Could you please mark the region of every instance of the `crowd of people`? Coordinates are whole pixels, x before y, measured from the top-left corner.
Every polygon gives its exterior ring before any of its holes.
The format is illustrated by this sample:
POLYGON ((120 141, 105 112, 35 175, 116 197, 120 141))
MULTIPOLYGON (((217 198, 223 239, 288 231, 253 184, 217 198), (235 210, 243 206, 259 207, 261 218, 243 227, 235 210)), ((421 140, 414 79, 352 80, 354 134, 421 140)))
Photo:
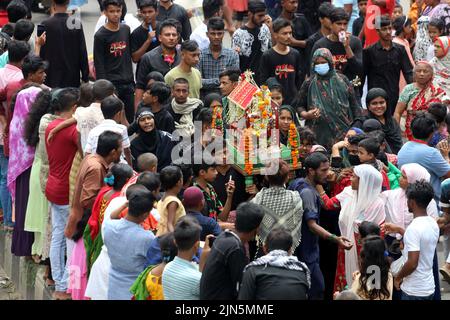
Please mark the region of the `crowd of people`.
POLYGON ((92 61, 87 52, 85 33, 80 17, 68 10, 71 0, 52 0, 51 15, 37 26, 30 19, 30 8, 21 0, 13 0, 0 9, 6 13, 0 34, 0 199, 4 231, 12 233, 11 253, 46 266, 45 280, 57 300, 234 300, 274 299, 321 300, 441 300, 440 278, 450 283, 450 112, 450 4, 436 0, 414 1, 408 10, 392 0, 299 1, 295 0, 203 0, 203 23, 191 29, 191 12, 170 0, 137 0, 138 15, 127 12, 125 0, 99 0, 102 15, 95 30, 92 61), (267 86, 278 109, 279 143, 292 148, 290 131, 297 130, 300 144, 294 154, 301 165, 293 170, 292 159, 276 159, 276 173, 253 176, 252 183, 238 167, 226 161, 227 146, 198 161, 179 161, 200 156, 195 150, 207 150, 217 135, 218 111, 233 108, 228 97, 249 69, 257 86, 267 86), (443 241, 445 261, 438 261, 437 244, 443 241), (226 32, 232 37, 230 46, 223 45, 226 32))

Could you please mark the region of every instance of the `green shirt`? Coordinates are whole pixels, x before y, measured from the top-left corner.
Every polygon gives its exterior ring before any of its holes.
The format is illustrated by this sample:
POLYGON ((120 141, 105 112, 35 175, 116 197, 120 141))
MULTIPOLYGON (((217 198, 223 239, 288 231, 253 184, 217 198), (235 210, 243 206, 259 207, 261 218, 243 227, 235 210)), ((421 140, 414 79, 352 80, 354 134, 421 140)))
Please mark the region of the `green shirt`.
POLYGON ((195 98, 200 99, 200 90, 202 87, 202 79, 200 71, 194 67, 190 73, 186 73, 181 70, 179 65, 171 70, 166 74, 164 78, 166 83, 171 87, 173 86, 174 80, 179 79, 177 78, 182 78, 186 79, 189 83, 189 98, 195 98))
POLYGON ((9 61, 9 56, 8 51, 4 52, 0 57, 0 68, 4 68, 9 61))

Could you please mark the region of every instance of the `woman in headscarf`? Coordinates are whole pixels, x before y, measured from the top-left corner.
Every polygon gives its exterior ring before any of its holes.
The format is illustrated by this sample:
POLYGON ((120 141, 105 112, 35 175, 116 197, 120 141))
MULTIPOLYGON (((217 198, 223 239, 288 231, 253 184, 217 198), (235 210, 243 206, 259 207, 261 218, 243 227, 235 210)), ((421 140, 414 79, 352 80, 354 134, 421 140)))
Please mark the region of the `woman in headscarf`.
POLYGON ((401 93, 395 110, 394 117, 398 124, 400 124, 400 120, 403 113, 406 109, 407 113, 405 128, 405 134, 409 140, 413 140, 412 133, 410 127, 412 121, 418 112, 427 110, 431 102, 449 102, 450 98, 446 94, 444 90, 439 87, 433 85, 433 68, 430 63, 423 61, 418 61, 414 69, 414 76, 415 82, 407 85, 401 93))
POLYGON ((427 15, 422 15, 417 22, 417 26, 418 30, 416 36, 415 47, 414 45, 413 55, 414 61, 421 61, 426 60, 429 47, 432 45, 432 41, 429 35, 428 30, 428 26, 430 22, 430 17, 426 16, 427 15))
MULTIPOLYGON (((367 117, 362 117, 355 122, 354 125, 361 128, 365 125, 367 120, 377 120, 381 128, 385 135, 385 139, 389 146, 391 151, 396 155, 403 145, 400 127, 387 110, 388 100, 388 96, 385 90, 380 88, 371 88, 366 95, 366 104, 368 112, 367 117)), ((374 131, 372 130, 367 130, 367 132, 374 131)))
POLYGON ((346 187, 336 198, 340 203, 341 209, 339 217, 339 226, 342 236, 346 237, 357 245, 348 250, 338 250, 338 262, 335 281, 335 291, 342 291, 346 285, 351 286, 353 279, 352 274, 358 270, 358 258, 361 247, 360 238, 358 231, 358 226, 364 221, 368 221, 380 226, 385 222, 385 213, 384 202, 381 197, 382 176, 380 172, 370 165, 364 164, 355 167, 350 188, 346 187))
MULTIPOLYGON (((408 210, 406 194, 405 191, 408 185, 421 180, 430 181, 430 175, 426 169, 420 165, 415 163, 403 165, 401 169, 400 188, 393 190, 389 190, 382 193, 383 200, 385 198, 386 220, 385 228, 389 229, 390 225, 393 224, 404 229, 410 224, 413 218, 413 214, 408 210)), ((433 198, 427 208, 427 214, 433 217, 438 217, 437 205, 433 198)), ((395 234, 391 234, 386 236, 387 243, 390 244, 394 239, 395 234)))
POLYGON ((11 248, 11 252, 17 256, 31 256, 31 251, 34 240, 34 234, 30 232, 25 232, 24 227, 27 207, 29 194, 29 184, 32 164, 34 160, 35 152, 35 148, 28 145, 25 140, 24 135, 24 128, 27 117, 32 105, 42 88, 30 87, 19 92, 16 97, 13 116, 10 125, 9 137, 10 147, 10 154, 7 181, 7 185, 14 203, 15 213, 15 224, 11 248))
POLYGON ((344 135, 350 127, 354 119, 360 112, 360 106, 357 101, 354 90, 352 85, 346 77, 340 74, 336 73, 331 52, 325 48, 319 48, 313 53, 311 68, 311 78, 304 82, 293 104, 296 108, 299 115, 306 120, 305 125, 311 128, 317 136, 317 143, 322 145, 329 150, 335 142, 342 140, 344 135))
POLYGON ((168 133, 164 131, 156 130, 154 116, 150 109, 142 108, 139 112, 136 118, 139 127, 137 137, 131 141, 131 151, 133 159, 133 167, 136 167, 137 158, 144 153, 153 153, 158 159, 158 173, 165 167, 168 166, 172 162, 171 155, 172 150, 175 144, 172 140, 172 136, 168 133))
POLYGON ((296 113, 290 105, 282 105, 279 109, 279 125, 280 139, 280 143, 286 146, 288 145, 289 131, 291 123, 294 123, 297 128, 299 124, 296 113))
POLYGON ((303 213, 302 199, 297 191, 287 190, 285 186, 288 180, 290 170, 289 166, 285 161, 280 159, 278 165, 278 173, 265 176, 269 184, 268 188, 262 188, 251 201, 267 208, 268 209, 263 219, 259 229, 259 234, 260 240, 258 252, 258 257, 265 255, 262 251, 262 246, 270 232, 276 227, 283 227, 292 235, 293 239, 292 253, 297 248, 301 240, 301 229, 303 213))
POLYGON ((435 56, 430 62, 433 67, 434 71, 434 75, 433 84, 437 87, 441 88, 445 91, 446 95, 450 96, 450 56, 449 52, 450 46, 450 39, 447 35, 436 39, 434 43, 435 49, 435 56))

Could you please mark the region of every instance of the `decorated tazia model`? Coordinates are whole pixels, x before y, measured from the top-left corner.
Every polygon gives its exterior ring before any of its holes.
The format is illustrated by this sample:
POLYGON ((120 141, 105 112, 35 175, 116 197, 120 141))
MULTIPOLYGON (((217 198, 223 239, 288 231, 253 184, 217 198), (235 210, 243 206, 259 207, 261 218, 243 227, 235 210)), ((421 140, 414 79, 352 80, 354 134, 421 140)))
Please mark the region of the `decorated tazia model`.
POLYGON ((251 175, 262 174, 261 169, 265 168, 269 161, 281 158, 288 162, 293 170, 300 168, 300 164, 298 160, 300 141, 297 129, 293 123, 290 127, 287 146, 280 144, 278 127, 279 107, 271 98, 271 93, 266 85, 259 87, 254 81, 250 70, 242 74, 238 85, 228 97, 223 109, 218 107, 213 110, 212 128, 214 129, 214 134, 224 136, 229 154, 228 158, 236 169, 247 177, 245 182, 252 184, 251 175))

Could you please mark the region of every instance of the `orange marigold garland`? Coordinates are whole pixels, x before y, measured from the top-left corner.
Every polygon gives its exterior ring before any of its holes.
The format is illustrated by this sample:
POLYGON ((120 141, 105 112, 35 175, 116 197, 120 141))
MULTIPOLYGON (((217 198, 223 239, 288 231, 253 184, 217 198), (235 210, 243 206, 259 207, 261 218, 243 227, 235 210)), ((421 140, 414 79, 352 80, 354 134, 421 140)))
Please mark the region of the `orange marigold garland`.
POLYGON ((291 150, 291 152, 292 164, 295 169, 298 165, 298 163, 299 149, 298 151, 299 145, 299 140, 295 124, 291 122, 289 130, 289 142, 291 150))
POLYGON ((250 156, 252 148, 252 144, 250 130, 246 130, 245 134, 244 147, 244 154, 245 168, 245 172, 249 175, 251 175, 253 172, 253 165, 251 161, 250 156))

